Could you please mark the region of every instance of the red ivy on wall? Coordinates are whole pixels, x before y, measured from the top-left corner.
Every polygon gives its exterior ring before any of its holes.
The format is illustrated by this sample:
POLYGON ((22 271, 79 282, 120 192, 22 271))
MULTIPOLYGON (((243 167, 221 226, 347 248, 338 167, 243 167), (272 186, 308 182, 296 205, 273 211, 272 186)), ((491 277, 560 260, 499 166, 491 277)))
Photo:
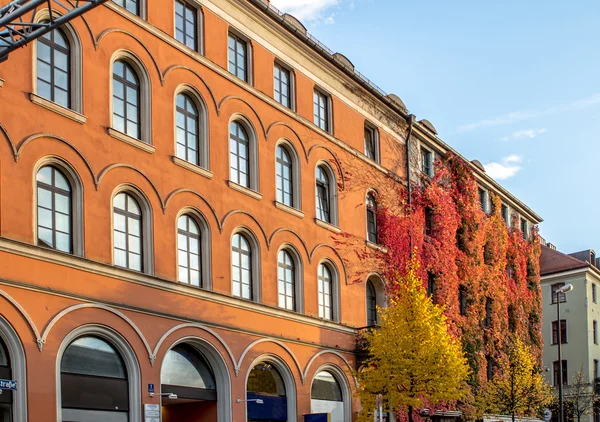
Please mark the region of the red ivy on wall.
MULTIPOLYGON (((486 384, 489 359, 497 369, 499 360, 506 359, 507 342, 512 332, 530 346, 537 358, 541 357, 542 340, 541 333, 541 293, 539 279, 539 258, 541 250, 535 226, 528 241, 523 237, 514 215, 509 229, 501 214, 500 198, 491 193, 491 210, 488 216, 481 208, 477 182, 468 164, 457 155, 451 155, 443 162, 437 160, 434 178, 425 178, 411 187, 410 203, 405 189, 396 194, 401 207, 390 204, 389 198, 380 198, 378 214, 379 242, 386 250, 382 252, 366 248, 356 248, 362 267, 367 263, 377 268, 385 279, 401 275, 413 250, 420 260, 420 275, 426 288, 430 277, 435 281, 434 300, 445 308, 453 333, 461 339, 472 370, 470 382, 474 395, 486 384), (459 292, 463 293, 467 307, 461 311, 459 292)), ((345 235, 337 243, 347 245, 351 236, 345 235)), ((364 279, 357 269, 357 278, 364 279)))

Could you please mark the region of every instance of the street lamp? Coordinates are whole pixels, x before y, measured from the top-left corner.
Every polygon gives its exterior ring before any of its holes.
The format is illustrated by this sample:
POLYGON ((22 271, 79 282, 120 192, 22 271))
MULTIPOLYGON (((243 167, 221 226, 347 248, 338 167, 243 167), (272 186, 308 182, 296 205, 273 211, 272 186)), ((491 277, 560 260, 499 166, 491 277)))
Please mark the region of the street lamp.
POLYGON ((572 284, 567 284, 556 290, 557 300, 556 299, 557 311, 558 352, 559 374, 559 422, 564 422, 563 390, 563 379, 561 349, 562 338, 561 337, 561 328, 562 326, 560 316, 560 308, 561 296, 574 289, 572 284))

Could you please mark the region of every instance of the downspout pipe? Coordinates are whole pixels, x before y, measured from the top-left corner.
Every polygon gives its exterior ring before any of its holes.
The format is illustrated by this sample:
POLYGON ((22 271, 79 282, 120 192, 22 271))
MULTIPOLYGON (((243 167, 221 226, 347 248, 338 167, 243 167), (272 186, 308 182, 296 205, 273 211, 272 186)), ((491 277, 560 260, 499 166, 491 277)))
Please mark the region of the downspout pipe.
POLYGON ((407 119, 409 126, 406 141, 406 162, 407 180, 407 184, 408 204, 410 205, 412 200, 411 197, 412 193, 411 178, 410 155, 410 140, 412 135, 413 129, 414 124, 416 120, 416 116, 414 114, 410 114, 407 119))

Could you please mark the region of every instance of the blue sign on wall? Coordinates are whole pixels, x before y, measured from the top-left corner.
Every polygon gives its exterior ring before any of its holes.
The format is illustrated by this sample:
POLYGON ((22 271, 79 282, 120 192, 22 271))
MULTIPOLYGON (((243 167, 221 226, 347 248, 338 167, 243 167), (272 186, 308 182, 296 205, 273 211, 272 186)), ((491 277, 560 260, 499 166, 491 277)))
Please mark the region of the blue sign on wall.
POLYGON ((148 384, 148 391, 149 393, 153 393, 155 392, 155 388, 154 384, 148 384))
POLYGON ((248 419, 258 420, 279 421, 288 421, 287 412, 287 398, 285 397, 261 395, 249 393, 247 393, 247 400, 254 400, 259 399, 263 401, 261 405, 253 401, 248 401, 247 406, 248 419))
POLYGON ((318 414, 305 414, 304 417, 304 422, 329 422, 330 420, 330 413, 320 413, 318 414))
POLYGON ((8 380, 0 379, 0 390, 17 390, 17 381, 12 380, 8 380))

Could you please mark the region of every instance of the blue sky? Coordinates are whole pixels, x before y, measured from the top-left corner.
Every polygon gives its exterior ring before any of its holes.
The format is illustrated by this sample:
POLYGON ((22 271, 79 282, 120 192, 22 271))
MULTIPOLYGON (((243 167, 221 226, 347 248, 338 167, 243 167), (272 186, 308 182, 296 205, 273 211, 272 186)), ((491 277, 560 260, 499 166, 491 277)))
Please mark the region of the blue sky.
POLYGON ((493 2, 485 0, 453 0, 271 0, 275 6, 300 18, 312 34, 330 48, 347 56, 361 72, 387 92, 398 94, 418 119, 426 118, 436 126, 440 137, 469 159, 479 159, 499 182, 544 218, 541 228, 541 235, 567 253, 590 248, 600 249, 600 228, 595 212, 600 210, 600 187, 596 173, 600 166, 600 47, 600 2, 584 0, 568 2, 553 0, 506 0, 493 2))

